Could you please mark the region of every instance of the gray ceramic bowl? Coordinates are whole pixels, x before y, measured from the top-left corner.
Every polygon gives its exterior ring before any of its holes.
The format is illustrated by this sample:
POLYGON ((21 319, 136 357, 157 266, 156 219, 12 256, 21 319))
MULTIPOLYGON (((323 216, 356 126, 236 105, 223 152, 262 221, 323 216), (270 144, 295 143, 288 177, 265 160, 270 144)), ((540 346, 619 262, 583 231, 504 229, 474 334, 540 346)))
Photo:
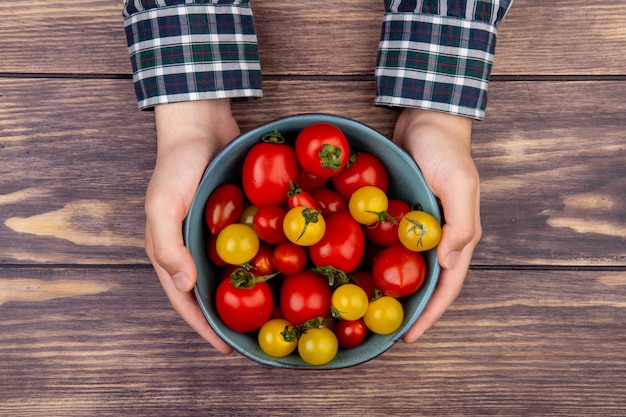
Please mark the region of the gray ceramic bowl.
POLYGON ((410 203, 419 202, 425 210, 441 221, 440 209, 434 196, 426 184, 418 167, 408 154, 385 137, 363 124, 343 117, 323 114, 305 114, 280 119, 241 135, 216 155, 206 170, 184 225, 184 236, 186 245, 190 250, 198 270, 198 278, 195 290, 199 304, 208 322, 220 337, 242 355, 265 365, 284 368, 313 369, 337 369, 356 365, 372 359, 389 349, 411 326, 423 311, 435 288, 440 270, 434 249, 425 253, 427 272, 425 282, 419 291, 403 300, 405 311, 404 321, 397 331, 389 335, 369 334, 364 342, 356 348, 346 350, 340 349, 333 361, 321 366, 310 366, 299 358, 297 351, 284 358, 274 358, 264 354, 258 345, 256 332, 244 334, 234 332, 224 325, 218 315, 213 297, 218 284, 219 269, 210 262, 206 255, 207 228, 204 224, 204 207, 209 196, 220 185, 230 182, 239 182, 242 163, 245 155, 252 146, 260 141, 262 135, 277 130, 288 140, 293 140, 300 130, 314 122, 329 122, 340 128, 348 138, 352 149, 371 153, 377 156, 387 168, 390 181, 388 195, 392 198, 403 199, 410 203))

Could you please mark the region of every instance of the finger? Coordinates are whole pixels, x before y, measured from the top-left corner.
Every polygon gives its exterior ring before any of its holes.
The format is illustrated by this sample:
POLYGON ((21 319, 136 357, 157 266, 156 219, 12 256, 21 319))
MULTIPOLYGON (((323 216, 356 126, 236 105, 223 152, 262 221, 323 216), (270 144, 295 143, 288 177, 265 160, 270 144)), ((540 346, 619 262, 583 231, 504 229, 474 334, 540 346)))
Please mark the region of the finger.
MULTIPOLYGON (((158 264, 152 263, 162 286, 171 304, 174 309, 192 329, 196 331, 199 335, 221 353, 227 354, 232 352, 232 348, 223 341, 213 330, 207 322, 192 292, 182 292, 176 288, 172 279, 168 272, 158 264)), ((149 258, 152 260, 153 256, 151 231, 147 228, 146 235, 146 246, 149 258)))

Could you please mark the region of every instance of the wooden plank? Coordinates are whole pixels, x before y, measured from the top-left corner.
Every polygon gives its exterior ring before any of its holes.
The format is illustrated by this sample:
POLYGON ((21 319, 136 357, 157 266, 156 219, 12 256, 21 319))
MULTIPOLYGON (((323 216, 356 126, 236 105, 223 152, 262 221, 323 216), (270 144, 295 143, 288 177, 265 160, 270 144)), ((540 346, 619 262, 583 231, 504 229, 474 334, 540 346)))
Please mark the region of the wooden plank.
POLYGON ((623 271, 517 271, 513 280, 510 271, 472 271, 458 300, 433 329, 414 345, 398 344, 378 358, 354 368, 327 372, 299 372, 266 368, 236 354, 223 357, 207 345, 174 314, 150 268, 94 269, 0 268, 0 385, 0 414, 26 416, 143 415, 183 415, 292 416, 295 410, 301 415, 311 416, 518 415, 588 415, 623 416, 626 410, 623 398, 626 391, 626 341, 623 330, 626 317, 626 277, 623 271))
POLYGON ((146 262, 143 247, 143 194, 152 170, 155 156, 153 116, 136 110, 130 81, 17 79, 4 79, 0 81, 3 98, 0 114, 0 150, 2 157, 0 168, 0 208, 2 219, 0 245, 3 249, 0 257, 4 263, 87 263, 146 262))
POLYGON ((622 75, 626 74, 626 56, 624 49, 626 42, 626 27, 623 23, 626 16, 626 3, 620 0, 610 0, 597 3, 582 1, 557 0, 548 2, 516 1, 505 21, 500 25, 496 57, 493 74, 504 75, 622 75))
POLYGON ((533 83, 493 83, 487 123, 475 123, 473 153, 481 176, 483 237, 474 259, 475 264, 509 263, 514 264, 623 265, 626 261, 626 213, 623 209, 626 202, 626 147, 626 126, 624 94, 626 86, 619 82, 537 82, 533 83))
MULTIPOLYGON (((626 42, 626 29, 622 23, 626 17, 626 5, 620 0, 608 0, 599 4, 576 0, 557 0, 546 3, 517 1, 505 22, 501 23, 496 62, 493 73, 497 75, 511 75, 520 74, 539 75, 625 74, 626 62, 623 46, 626 42)), ((2 54, 0 73, 130 74, 121 14, 121 2, 97 2, 93 0, 60 1, 27 0, 16 3, 0 2, 0 40, 2 54)), ((380 0, 347 0, 340 2, 312 1, 278 1, 252 0, 264 74, 347 74, 372 76, 382 18, 383 6, 380 0)))
POLYGON ((0 9, 0 49, 2 56, 0 63, 0 73, 57 73, 84 74, 131 73, 131 68, 127 53, 122 14, 122 1, 62 0, 51 2, 44 0, 24 0, 19 2, 0 2, 0 9))
MULTIPOLYGON (((143 225, 143 197, 154 161, 153 114, 136 110, 130 80, 82 80, 0 79, 3 101, 0 114, 0 221, 0 263, 146 263, 142 247, 143 225)), ((626 264, 624 196, 626 192, 624 142, 626 104, 622 100, 624 88, 621 82, 493 82, 487 121, 475 124, 474 154, 482 179, 484 237, 474 256, 475 265, 622 265, 626 264)), ((234 111, 244 132, 271 120, 296 113, 325 112, 351 117, 391 136, 396 112, 373 106, 373 82, 266 81, 266 96, 260 101, 235 102, 234 111)))

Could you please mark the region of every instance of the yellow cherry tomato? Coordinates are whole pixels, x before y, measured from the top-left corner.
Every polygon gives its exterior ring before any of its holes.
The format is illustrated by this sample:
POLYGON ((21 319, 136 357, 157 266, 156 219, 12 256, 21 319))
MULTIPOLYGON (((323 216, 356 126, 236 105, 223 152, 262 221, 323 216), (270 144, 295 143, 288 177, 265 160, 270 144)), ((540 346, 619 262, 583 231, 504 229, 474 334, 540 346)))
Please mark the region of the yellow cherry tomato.
POLYGON ((292 353, 296 348, 298 344, 298 339, 294 336, 293 338, 286 340, 283 334, 291 325, 287 320, 281 319, 272 319, 268 321, 260 328, 258 336, 258 342, 262 350, 268 355, 274 357, 284 357, 292 353))
POLYGON ((384 191, 377 187, 373 186, 364 186, 355 191, 349 199, 348 207, 351 215, 358 223, 366 225, 371 225, 386 218, 388 206, 388 198, 384 191))
POLYGON ((320 211, 308 207, 298 206, 291 209, 287 212, 283 221, 283 230, 288 240, 300 246, 310 246, 320 241, 324 235, 326 227, 324 219, 320 211))
POLYGON ((298 343, 298 352, 303 360, 307 363, 313 365, 322 365, 328 363, 336 356, 338 349, 338 340, 333 331, 326 327, 308 329, 305 333, 300 336, 298 343))
POLYGON ((218 233, 216 241, 216 250, 219 257, 226 263, 236 265, 243 264, 251 260, 256 254, 259 248, 260 243, 258 237, 252 228, 246 225, 238 223, 234 223, 227 226, 218 233))
POLYGON ((362 288, 354 284, 348 283, 337 287, 333 292, 331 299, 331 303, 333 311, 333 316, 345 320, 353 321, 362 318, 367 309, 369 301, 367 294, 362 288))
POLYGON ((363 318, 367 328, 373 332, 379 334, 390 334, 397 330, 401 325, 404 318, 404 309, 402 305, 397 299, 390 296, 383 296, 370 302, 367 310, 363 318))
POLYGON ((400 220, 398 228, 398 236, 401 242, 407 249, 418 252, 430 250, 437 246, 442 236, 442 229, 440 224, 435 217, 423 211, 415 210, 408 213, 400 220))

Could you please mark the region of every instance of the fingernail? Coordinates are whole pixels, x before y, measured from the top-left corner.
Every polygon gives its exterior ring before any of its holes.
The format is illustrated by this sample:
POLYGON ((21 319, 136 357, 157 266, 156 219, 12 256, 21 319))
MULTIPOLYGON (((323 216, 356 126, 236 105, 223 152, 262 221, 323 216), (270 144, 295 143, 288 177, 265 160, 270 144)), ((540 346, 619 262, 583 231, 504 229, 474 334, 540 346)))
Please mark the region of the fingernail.
POLYGON ((178 290, 182 292, 186 292, 190 291, 191 281, 187 274, 183 272, 179 272, 173 275, 172 274, 172 279, 175 286, 178 290))
POLYGON ((460 251, 452 251, 446 256, 441 265, 442 267, 446 269, 450 269, 454 267, 457 263, 459 259, 460 255, 460 251))

